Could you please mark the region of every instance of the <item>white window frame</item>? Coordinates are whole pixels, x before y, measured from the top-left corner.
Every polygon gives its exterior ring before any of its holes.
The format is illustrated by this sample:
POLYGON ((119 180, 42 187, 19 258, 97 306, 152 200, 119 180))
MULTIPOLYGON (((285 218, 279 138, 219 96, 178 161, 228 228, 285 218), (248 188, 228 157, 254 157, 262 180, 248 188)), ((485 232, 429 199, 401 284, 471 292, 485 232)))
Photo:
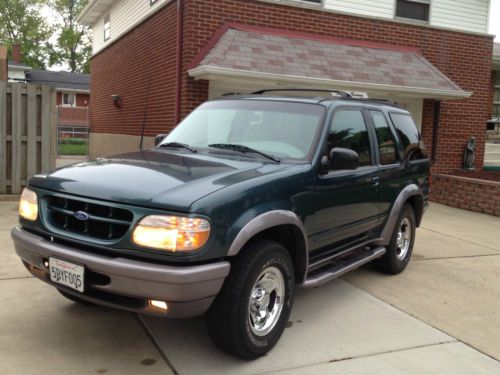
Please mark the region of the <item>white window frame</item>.
POLYGON ((111 38, 111 27, 110 14, 107 14, 104 18, 103 23, 104 21, 103 28, 103 36, 105 42, 111 38))
POLYGON ((397 10, 398 0, 394 0, 394 17, 392 17, 396 20, 402 20, 420 23, 423 24, 431 24, 432 8, 432 0, 404 0, 407 1, 416 3, 427 4, 429 5, 429 11, 428 20, 420 20, 412 18, 397 16, 397 10))
POLYGON ((500 101, 495 101, 496 90, 500 91, 500 70, 494 72, 495 76, 494 79, 494 83, 493 102, 493 107, 492 109, 493 113, 492 115, 494 119, 499 118, 500 120, 500 113, 498 117, 495 117, 496 113, 493 112, 495 112, 495 108, 496 106, 500 106, 500 101))
POLYGON ((62 106, 65 107, 76 107, 76 93, 72 92, 62 92, 61 103, 62 106), (72 103, 72 104, 65 103, 65 97, 66 95, 73 98, 72 103))

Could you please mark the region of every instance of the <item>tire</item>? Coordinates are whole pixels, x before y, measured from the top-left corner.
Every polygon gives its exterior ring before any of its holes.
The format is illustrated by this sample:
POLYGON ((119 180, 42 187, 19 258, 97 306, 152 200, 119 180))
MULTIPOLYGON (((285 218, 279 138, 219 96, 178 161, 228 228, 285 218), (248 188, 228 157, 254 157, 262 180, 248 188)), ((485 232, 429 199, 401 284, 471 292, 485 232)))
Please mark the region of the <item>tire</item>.
POLYGON ((407 204, 403 207, 398 220, 385 255, 376 262, 377 267, 382 271, 389 274, 399 274, 406 268, 410 260, 415 240, 416 226, 416 221, 414 211, 411 205, 407 204))
POLYGON ((247 360, 255 359, 269 352, 279 340, 287 324, 294 300, 295 285, 293 263, 289 254, 283 246, 272 241, 262 239, 258 239, 247 244, 234 261, 229 275, 206 316, 209 335, 217 347, 228 353, 247 360), (282 303, 277 303, 280 294, 282 303))
POLYGON ((82 305, 91 306, 98 306, 88 301, 80 298, 64 291, 60 289, 57 289, 57 290, 61 295, 70 300, 74 302, 82 305))

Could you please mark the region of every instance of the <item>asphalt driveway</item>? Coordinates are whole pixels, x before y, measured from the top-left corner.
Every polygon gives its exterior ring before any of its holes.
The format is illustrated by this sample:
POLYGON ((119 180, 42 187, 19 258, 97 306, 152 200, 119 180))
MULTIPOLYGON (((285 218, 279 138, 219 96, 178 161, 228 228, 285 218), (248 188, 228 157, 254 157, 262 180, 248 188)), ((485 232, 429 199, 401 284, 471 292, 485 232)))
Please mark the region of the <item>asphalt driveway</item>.
POLYGON ((430 374, 500 374, 500 218, 463 211, 435 204, 429 209, 418 232, 413 258, 407 270, 399 276, 385 276, 365 266, 341 279, 312 290, 299 291, 289 326, 280 342, 270 354, 256 361, 246 362, 225 355, 211 345, 202 318, 183 320, 166 320, 136 315, 97 307, 76 305, 60 296, 54 289, 31 277, 15 254, 8 231, 16 222, 16 203, 0 201, 0 322, 0 374, 38 373, 109 374, 166 373, 195 374, 257 374, 261 373, 324 374, 430 374))

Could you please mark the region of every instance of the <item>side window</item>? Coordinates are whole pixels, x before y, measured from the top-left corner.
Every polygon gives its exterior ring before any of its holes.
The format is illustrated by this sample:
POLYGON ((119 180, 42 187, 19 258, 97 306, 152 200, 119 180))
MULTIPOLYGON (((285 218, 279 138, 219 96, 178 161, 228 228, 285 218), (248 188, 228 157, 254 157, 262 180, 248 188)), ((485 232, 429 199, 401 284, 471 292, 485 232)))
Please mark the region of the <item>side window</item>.
POLYGON ((424 159, 428 157, 426 150, 417 128, 410 115, 398 113, 391 113, 390 116, 393 123, 397 131, 400 140, 404 148, 405 156, 411 160, 424 159))
POLYGON ((331 125, 328 141, 329 149, 336 147, 340 147, 350 149, 356 151, 359 156, 359 166, 371 165, 370 143, 366 125, 361 110, 351 110, 343 109, 336 112, 331 125))
POLYGON ((392 164, 397 162, 397 152, 395 142, 388 123, 382 112, 376 111, 371 110, 370 113, 376 132, 378 143, 378 147, 380 158, 380 163, 383 165, 392 164))

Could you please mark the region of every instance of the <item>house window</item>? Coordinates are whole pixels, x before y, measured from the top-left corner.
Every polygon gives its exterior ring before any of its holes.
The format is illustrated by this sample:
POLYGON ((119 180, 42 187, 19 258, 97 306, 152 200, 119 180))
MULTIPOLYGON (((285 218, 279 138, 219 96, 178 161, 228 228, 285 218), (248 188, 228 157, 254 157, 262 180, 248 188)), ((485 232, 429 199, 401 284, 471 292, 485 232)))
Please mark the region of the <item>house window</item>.
POLYGON ((494 87, 494 96, 493 111, 493 115, 492 117, 496 119, 500 119, 500 71, 496 71, 497 72, 494 72, 495 76, 494 87))
POLYGON ((111 33, 110 26, 110 18, 109 14, 105 16, 104 21, 104 40, 107 41, 110 37, 111 33))
POLYGON ((65 106, 75 106, 76 104, 76 97, 75 93, 63 93, 62 96, 62 105, 65 106))
POLYGON ((396 0, 396 17, 409 19, 427 22, 429 21, 430 7, 430 0, 396 0))

